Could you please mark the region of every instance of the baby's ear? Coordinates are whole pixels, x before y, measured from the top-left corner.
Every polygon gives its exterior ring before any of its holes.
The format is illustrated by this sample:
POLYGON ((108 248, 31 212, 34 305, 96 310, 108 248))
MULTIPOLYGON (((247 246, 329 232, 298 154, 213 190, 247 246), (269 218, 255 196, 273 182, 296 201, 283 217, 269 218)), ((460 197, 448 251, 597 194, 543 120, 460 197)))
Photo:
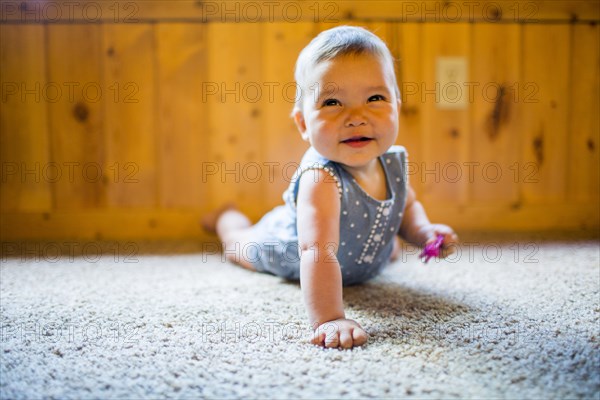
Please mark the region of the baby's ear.
POLYGON ((305 120, 302 111, 298 110, 296 110, 293 114, 294 121, 302 137, 305 141, 308 140, 307 130, 305 120))

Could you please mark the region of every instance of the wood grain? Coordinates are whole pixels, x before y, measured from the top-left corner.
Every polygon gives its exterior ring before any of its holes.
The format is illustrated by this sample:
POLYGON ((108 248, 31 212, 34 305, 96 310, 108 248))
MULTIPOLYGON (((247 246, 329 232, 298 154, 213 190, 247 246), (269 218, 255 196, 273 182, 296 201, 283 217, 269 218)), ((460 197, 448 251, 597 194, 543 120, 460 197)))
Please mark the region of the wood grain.
POLYGON ((570 30, 568 25, 553 25, 549 26, 529 25, 524 27, 523 38, 523 70, 521 87, 519 133, 521 138, 522 156, 518 179, 524 202, 535 204, 546 203, 558 203, 566 201, 566 180, 568 168, 567 159, 569 96, 569 70, 570 30))
POLYGON ((131 206, 146 207, 158 205, 157 128, 157 99, 155 53, 156 48, 153 26, 148 24, 136 24, 134 25, 107 25, 103 27, 104 32, 103 51, 105 55, 103 62, 105 85, 111 89, 113 97, 105 101, 106 113, 105 127, 106 131, 106 170, 116 171, 108 185, 108 206, 131 206))
POLYGON ((110 89, 102 82, 101 59, 101 29, 99 25, 48 25, 48 60, 49 82, 59 90, 47 102, 49 108, 50 138, 52 159, 62 170, 62 177, 52 184, 55 209, 101 208, 106 202, 106 183, 112 179, 112 172, 105 169, 104 160, 105 143, 104 132, 104 104, 111 99, 110 89))
POLYGON ((283 22, 287 23, 310 22, 337 22, 341 20, 386 20, 395 19, 403 23, 409 22, 454 23, 462 22, 495 23, 582 22, 599 21, 600 5, 597 1, 579 0, 497 1, 444 1, 380 0, 358 1, 331 0, 325 1, 307 1, 285 0, 274 2, 246 0, 231 1, 159 0, 131 2, 121 2, 85 0, 74 2, 66 0, 47 2, 40 0, 6 1, 2 11, 2 20, 13 22, 42 23, 48 22, 57 23, 123 23, 128 24, 156 22, 241 23, 262 23, 283 22))
MULTIPOLYGON (((0 29, 0 76, 2 87, 0 110, 0 154, 2 170, 0 185, 0 230, 2 240, 72 238, 213 238, 201 232, 197 220, 209 210, 233 201, 255 221, 279 203, 294 170, 308 146, 299 135, 290 116, 294 94, 293 69, 299 51, 321 30, 346 24, 368 27, 387 42, 394 57, 403 100, 398 143, 408 148, 411 163, 410 180, 432 219, 460 229, 597 229, 600 225, 600 123, 597 115, 600 104, 600 29, 597 22, 598 2, 539 1, 519 3, 499 2, 502 14, 498 21, 435 21, 435 13, 407 19, 409 1, 338 2, 301 3, 303 15, 298 21, 232 21, 236 13, 220 18, 207 2, 185 1, 174 4, 158 1, 138 3, 137 22, 124 21, 124 2, 115 21, 111 2, 101 2, 102 18, 95 22, 83 19, 55 24, 30 12, 24 21, 12 14, 11 2, 3 2, 0 29), (435 93, 436 61, 443 56, 466 58, 473 90, 465 110, 439 109, 435 93), (519 23, 512 23, 510 12, 520 11, 519 23), (524 14, 537 8, 535 22, 524 14), (103 179, 93 179, 100 165, 103 179), (58 167, 63 176, 52 180, 58 167), (503 91, 502 101, 497 100, 499 86, 503 91), (103 92, 96 102, 96 87, 103 92), (495 181, 498 166, 502 175, 495 181), (56 98, 56 86, 63 96, 56 98)), ((28 7, 42 6, 42 2, 25 1, 28 7)), ((454 7, 457 2, 444 2, 439 7, 454 7)))
POLYGON ((468 174, 470 198, 472 203, 513 204, 519 200, 518 183, 515 179, 515 169, 519 168, 519 154, 520 144, 518 126, 519 109, 522 101, 519 97, 520 88, 523 84, 520 80, 520 49, 521 29, 517 24, 505 25, 481 24, 473 26, 471 58, 472 62, 471 80, 473 89, 470 95, 472 125, 471 152, 469 159, 470 164, 465 167, 468 174))
POLYGON ((423 121, 424 104, 422 100, 423 74, 423 59, 421 42, 423 37, 422 25, 413 23, 401 24, 395 23, 393 27, 396 40, 392 42, 392 51, 397 60, 398 71, 397 76, 401 92, 402 104, 400 110, 400 131, 397 143, 406 147, 408 154, 408 169, 407 173, 411 187, 415 190, 418 199, 423 195, 424 187, 421 175, 421 168, 423 164, 423 121))
POLYGON ((52 200, 50 182, 56 180, 58 176, 56 166, 50 165, 48 118, 48 104, 45 97, 47 85, 45 27, 36 26, 0 25, 0 74, 2 89, 2 95, 0 111, 0 158, 2 170, 0 185, 1 212, 35 211, 52 209, 52 200))
POLYGON ((569 150, 568 177, 568 199, 578 202, 599 204, 600 198, 600 158, 599 154, 600 138, 600 118, 598 112, 600 108, 600 29, 598 25, 572 26, 572 54, 570 66, 570 115, 568 136, 569 150))
POLYGON ((288 24, 284 23, 276 23, 265 25, 263 33, 263 45, 262 50, 263 68, 262 81, 274 89, 272 98, 265 90, 261 103, 264 114, 262 132, 265 155, 261 163, 262 179, 265 190, 265 208, 269 209, 283 203, 282 194, 287 188, 294 172, 309 144, 303 141, 291 116, 295 101, 295 92, 294 69, 296 60, 300 52, 312 39, 314 32, 314 25, 309 23, 288 24))
POLYGON ((158 145, 159 171, 158 175, 160 206, 164 208, 189 207, 207 208, 210 193, 202 183, 205 164, 211 157, 208 144, 208 112, 202 105, 202 89, 207 77, 207 47, 206 26, 177 23, 156 25, 155 38, 157 44, 158 104, 158 145))
POLYGON ((203 103, 210 115, 208 125, 209 144, 212 154, 211 161, 217 172, 208 178, 206 187, 210 192, 210 203, 212 207, 219 207, 227 203, 235 202, 255 219, 259 216, 264 204, 264 184, 257 178, 256 165, 263 157, 264 139, 260 131, 262 118, 260 100, 263 87, 261 77, 261 26, 257 24, 210 24, 208 28, 208 80, 203 103), (254 42, 254 46, 247 45, 254 42))
MULTIPOLYGON (((423 185, 423 196, 427 201, 432 199, 464 204, 468 201, 468 181, 465 177, 464 164, 469 161, 470 128, 468 108, 459 110, 440 109, 441 96, 445 96, 445 89, 436 80, 436 62, 439 56, 456 57, 463 57, 470 61, 470 25, 461 23, 455 24, 433 24, 425 26, 423 30, 423 80, 421 90, 421 100, 423 104, 423 157, 418 176, 423 185)), ((466 94, 463 90, 462 95, 466 94)))

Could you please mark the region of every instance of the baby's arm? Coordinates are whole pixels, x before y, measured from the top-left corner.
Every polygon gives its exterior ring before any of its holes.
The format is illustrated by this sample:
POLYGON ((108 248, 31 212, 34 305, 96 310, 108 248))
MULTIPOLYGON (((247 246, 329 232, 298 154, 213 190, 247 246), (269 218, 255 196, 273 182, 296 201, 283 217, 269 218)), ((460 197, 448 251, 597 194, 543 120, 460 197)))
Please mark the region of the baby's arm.
POLYGON ((350 348, 364 344, 367 339, 367 335, 357 322, 345 318, 342 295, 342 279, 340 266, 336 256, 339 240, 340 201, 337 186, 327 172, 315 169, 315 173, 309 172, 301 176, 297 202, 297 222, 298 236, 301 253, 300 278, 303 295, 310 323, 314 330, 312 342, 330 347, 350 348))
MULTIPOLYGON (((458 240, 457 236, 449 226, 441 224, 431 224, 421 203, 416 198, 414 190, 408 185, 408 193, 402 222, 399 233, 401 237, 413 244, 422 247, 435 240, 438 234, 444 235, 443 248, 453 248, 450 246, 457 244, 458 240)), ((452 252, 445 252, 444 255, 450 254, 452 252)))

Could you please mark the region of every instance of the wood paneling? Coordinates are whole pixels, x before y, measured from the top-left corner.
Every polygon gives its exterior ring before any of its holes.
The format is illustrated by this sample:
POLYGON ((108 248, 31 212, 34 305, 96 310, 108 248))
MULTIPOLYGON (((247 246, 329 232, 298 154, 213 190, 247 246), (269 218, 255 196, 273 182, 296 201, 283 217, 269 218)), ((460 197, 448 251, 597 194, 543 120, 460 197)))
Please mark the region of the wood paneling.
POLYGON ((109 89, 103 84, 101 72, 101 27, 97 25, 50 25, 47 29, 49 82, 58 89, 55 98, 48 99, 51 158, 62 170, 62 177, 52 184, 55 209, 99 208, 106 204, 105 183, 108 178, 104 165, 104 124, 105 118, 103 105, 107 102, 103 98, 110 95, 109 89))
POLYGON ((421 39, 423 43, 423 80, 420 91, 423 104, 423 144, 422 159, 419 165, 419 174, 414 177, 421 180, 424 188, 422 197, 425 202, 444 201, 466 204, 468 200, 468 181, 464 179, 463 166, 468 160, 469 139, 471 133, 468 107, 464 109, 444 109, 440 107, 442 96, 450 97, 446 91, 449 86, 437 84, 436 77, 436 64, 439 57, 463 57, 470 60, 470 25, 462 23, 457 24, 431 24, 424 26, 421 39))
POLYGON ((158 104, 158 157, 159 171, 158 180, 159 184, 160 208, 193 207, 207 208, 208 200, 202 184, 204 168, 204 162, 210 159, 210 151, 206 144, 208 140, 208 110, 202 106, 204 85, 207 79, 208 45, 205 25, 161 24, 155 28, 155 39, 157 44, 158 104))
POLYGON ((400 130, 397 143, 405 146, 408 153, 409 168, 407 174, 411 185, 419 198, 422 196, 424 183, 421 174, 423 155, 423 123, 424 103, 422 99, 422 89, 424 81, 422 64, 423 60, 422 47, 418 39, 422 37, 422 24, 408 23, 406 24, 393 24, 394 32, 397 39, 392 44, 392 53, 397 58, 398 82, 400 87, 402 103, 400 111, 400 130))
POLYGON ((523 38, 523 71, 521 83, 520 114, 519 128, 521 140, 522 156, 518 180, 524 203, 560 203, 566 200, 567 155, 568 151, 567 137, 569 105, 569 68, 570 30, 567 25, 529 25, 524 27, 523 38))
POLYGON ((291 24, 281 23, 274 23, 264 25, 262 47, 263 71, 262 80, 265 85, 261 105, 261 111, 264 115, 262 128, 264 156, 260 162, 265 191, 265 210, 283 203, 282 194, 287 187, 295 170, 308 146, 302 139, 291 116, 295 101, 295 92, 294 69, 297 56, 304 46, 308 44, 316 32, 314 24, 306 23, 291 24), (268 87, 272 87, 272 96, 267 91, 268 87))
POLYGON ((264 138, 261 133, 262 119, 260 101, 263 88, 261 77, 261 24, 209 24, 208 29, 208 78, 205 93, 206 97, 200 106, 206 107, 210 115, 208 126, 208 139, 205 143, 211 148, 211 160, 206 160, 215 166, 217 173, 209 177, 204 187, 204 193, 208 195, 211 207, 216 207, 228 202, 236 202, 246 212, 256 218, 264 204, 262 180, 256 178, 256 164, 263 159, 264 138))
POLYGON ((519 168, 520 137, 517 123, 520 104, 524 100, 518 96, 521 84, 520 76, 521 54, 520 49, 521 27, 513 24, 507 25, 480 24, 473 26, 472 38, 471 61, 472 69, 470 79, 473 83, 470 98, 472 131, 469 164, 464 166, 465 176, 469 184, 471 203, 483 202, 495 204, 499 206, 513 205, 519 200, 518 185, 514 171, 519 168))
MULTIPOLYGON (((0 236, 5 240, 48 240, 73 238, 94 240, 111 239, 129 239, 138 240, 168 238, 189 238, 214 241, 215 237, 203 232, 198 223, 203 214, 201 210, 189 209, 148 209, 144 208, 126 209, 111 209, 60 211, 47 213, 35 212, 8 213, 3 215, 0 227, 0 236)), ((440 221, 458 229, 459 234, 465 230, 493 230, 520 231, 565 229, 597 231, 597 222, 600 217, 600 210, 597 206, 572 204, 560 205, 529 205, 508 210, 491 205, 479 204, 468 207, 453 205, 445 205, 428 208, 428 214, 432 221, 440 221)))
POLYGON ((50 183, 58 178, 57 166, 50 164, 48 125, 48 104, 45 98, 48 85, 46 74, 46 58, 45 27, 38 25, 30 26, 0 25, 0 77, 1 81, 0 134, 1 175, 0 188, 1 212, 38 211, 52 209, 52 201, 50 183))
MULTIPOLYGON (((294 95, 293 68, 299 51, 321 30, 347 23, 367 27, 385 40, 397 62, 396 69, 403 99, 398 142, 408 148, 410 159, 410 181, 433 220, 447 223, 458 229, 538 229, 599 227, 600 67, 599 26, 581 21, 597 20, 598 2, 547 2, 501 3, 503 23, 436 20, 433 14, 409 20, 409 2, 341 2, 301 3, 303 17, 295 21, 278 18, 269 23, 245 21, 223 23, 216 15, 206 16, 213 3, 189 1, 167 7, 161 2, 139 2, 136 23, 123 23, 125 3, 101 3, 103 24, 74 20, 67 24, 40 24, 30 12, 27 22, 6 14, 12 11, 9 2, 3 3, 0 43, 2 98, 0 110, 0 153, 2 166, 0 231, 3 240, 15 239, 204 237, 196 221, 207 211, 228 202, 235 202, 255 220, 278 203, 306 147, 290 117, 294 95), (464 110, 441 109, 436 101, 436 61, 442 56, 463 57, 468 61, 469 99, 464 110), (536 7, 541 24, 522 19, 527 7, 536 7), (510 23, 511 3, 521 14, 521 23, 510 23), (118 22, 109 16, 115 4, 120 8, 118 22), (62 88, 61 96, 55 102, 54 84, 62 88), (319 12, 318 19, 308 18, 308 12, 319 12), (53 180, 58 167, 63 176, 53 180), (568 23, 573 12, 579 19, 568 23)), ((235 7, 249 7, 246 1, 235 7)))
POLYGON ((567 139, 569 145, 567 198, 577 202, 593 202, 598 203, 600 199, 600 159, 599 155, 600 137, 600 89, 600 29, 598 25, 576 25, 571 28, 572 55, 570 59, 570 118, 567 139))
POLYGON ((40 0, 3 1, 2 21, 37 23, 49 22, 88 23, 140 23, 162 21, 181 22, 250 23, 283 22, 287 23, 306 22, 337 22, 344 19, 381 20, 394 19, 403 22, 421 22, 446 23, 469 22, 498 23, 536 23, 542 21, 586 21, 599 19, 600 5, 597 1, 581 0, 457 1, 370 0, 360 1, 335 0, 315 1, 282 0, 277 2, 248 0, 224 1, 171 0, 113 1, 80 0, 76 2, 65 0, 48 2, 40 0))
POLYGON ((158 204, 158 177, 157 105, 159 92, 156 87, 156 52, 154 26, 149 24, 136 24, 134 25, 104 25, 103 50, 105 57, 103 62, 105 86, 109 88, 111 97, 105 97, 106 155, 106 170, 113 172, 108 182, 108 206, 153 207, 158 204))

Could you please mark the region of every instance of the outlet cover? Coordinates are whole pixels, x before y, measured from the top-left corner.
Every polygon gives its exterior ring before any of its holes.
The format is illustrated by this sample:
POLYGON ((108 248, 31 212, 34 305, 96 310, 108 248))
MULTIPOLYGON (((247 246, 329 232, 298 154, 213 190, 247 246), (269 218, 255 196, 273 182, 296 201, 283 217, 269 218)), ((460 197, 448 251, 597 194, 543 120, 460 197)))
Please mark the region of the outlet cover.
POLYGON ((464 110, 468 108, 468 101, 469 93, 467 85, 468 67, 467 59, 464 57, 437 57, 436 62, 436 101, 438 109, 460 110, 464 110))

